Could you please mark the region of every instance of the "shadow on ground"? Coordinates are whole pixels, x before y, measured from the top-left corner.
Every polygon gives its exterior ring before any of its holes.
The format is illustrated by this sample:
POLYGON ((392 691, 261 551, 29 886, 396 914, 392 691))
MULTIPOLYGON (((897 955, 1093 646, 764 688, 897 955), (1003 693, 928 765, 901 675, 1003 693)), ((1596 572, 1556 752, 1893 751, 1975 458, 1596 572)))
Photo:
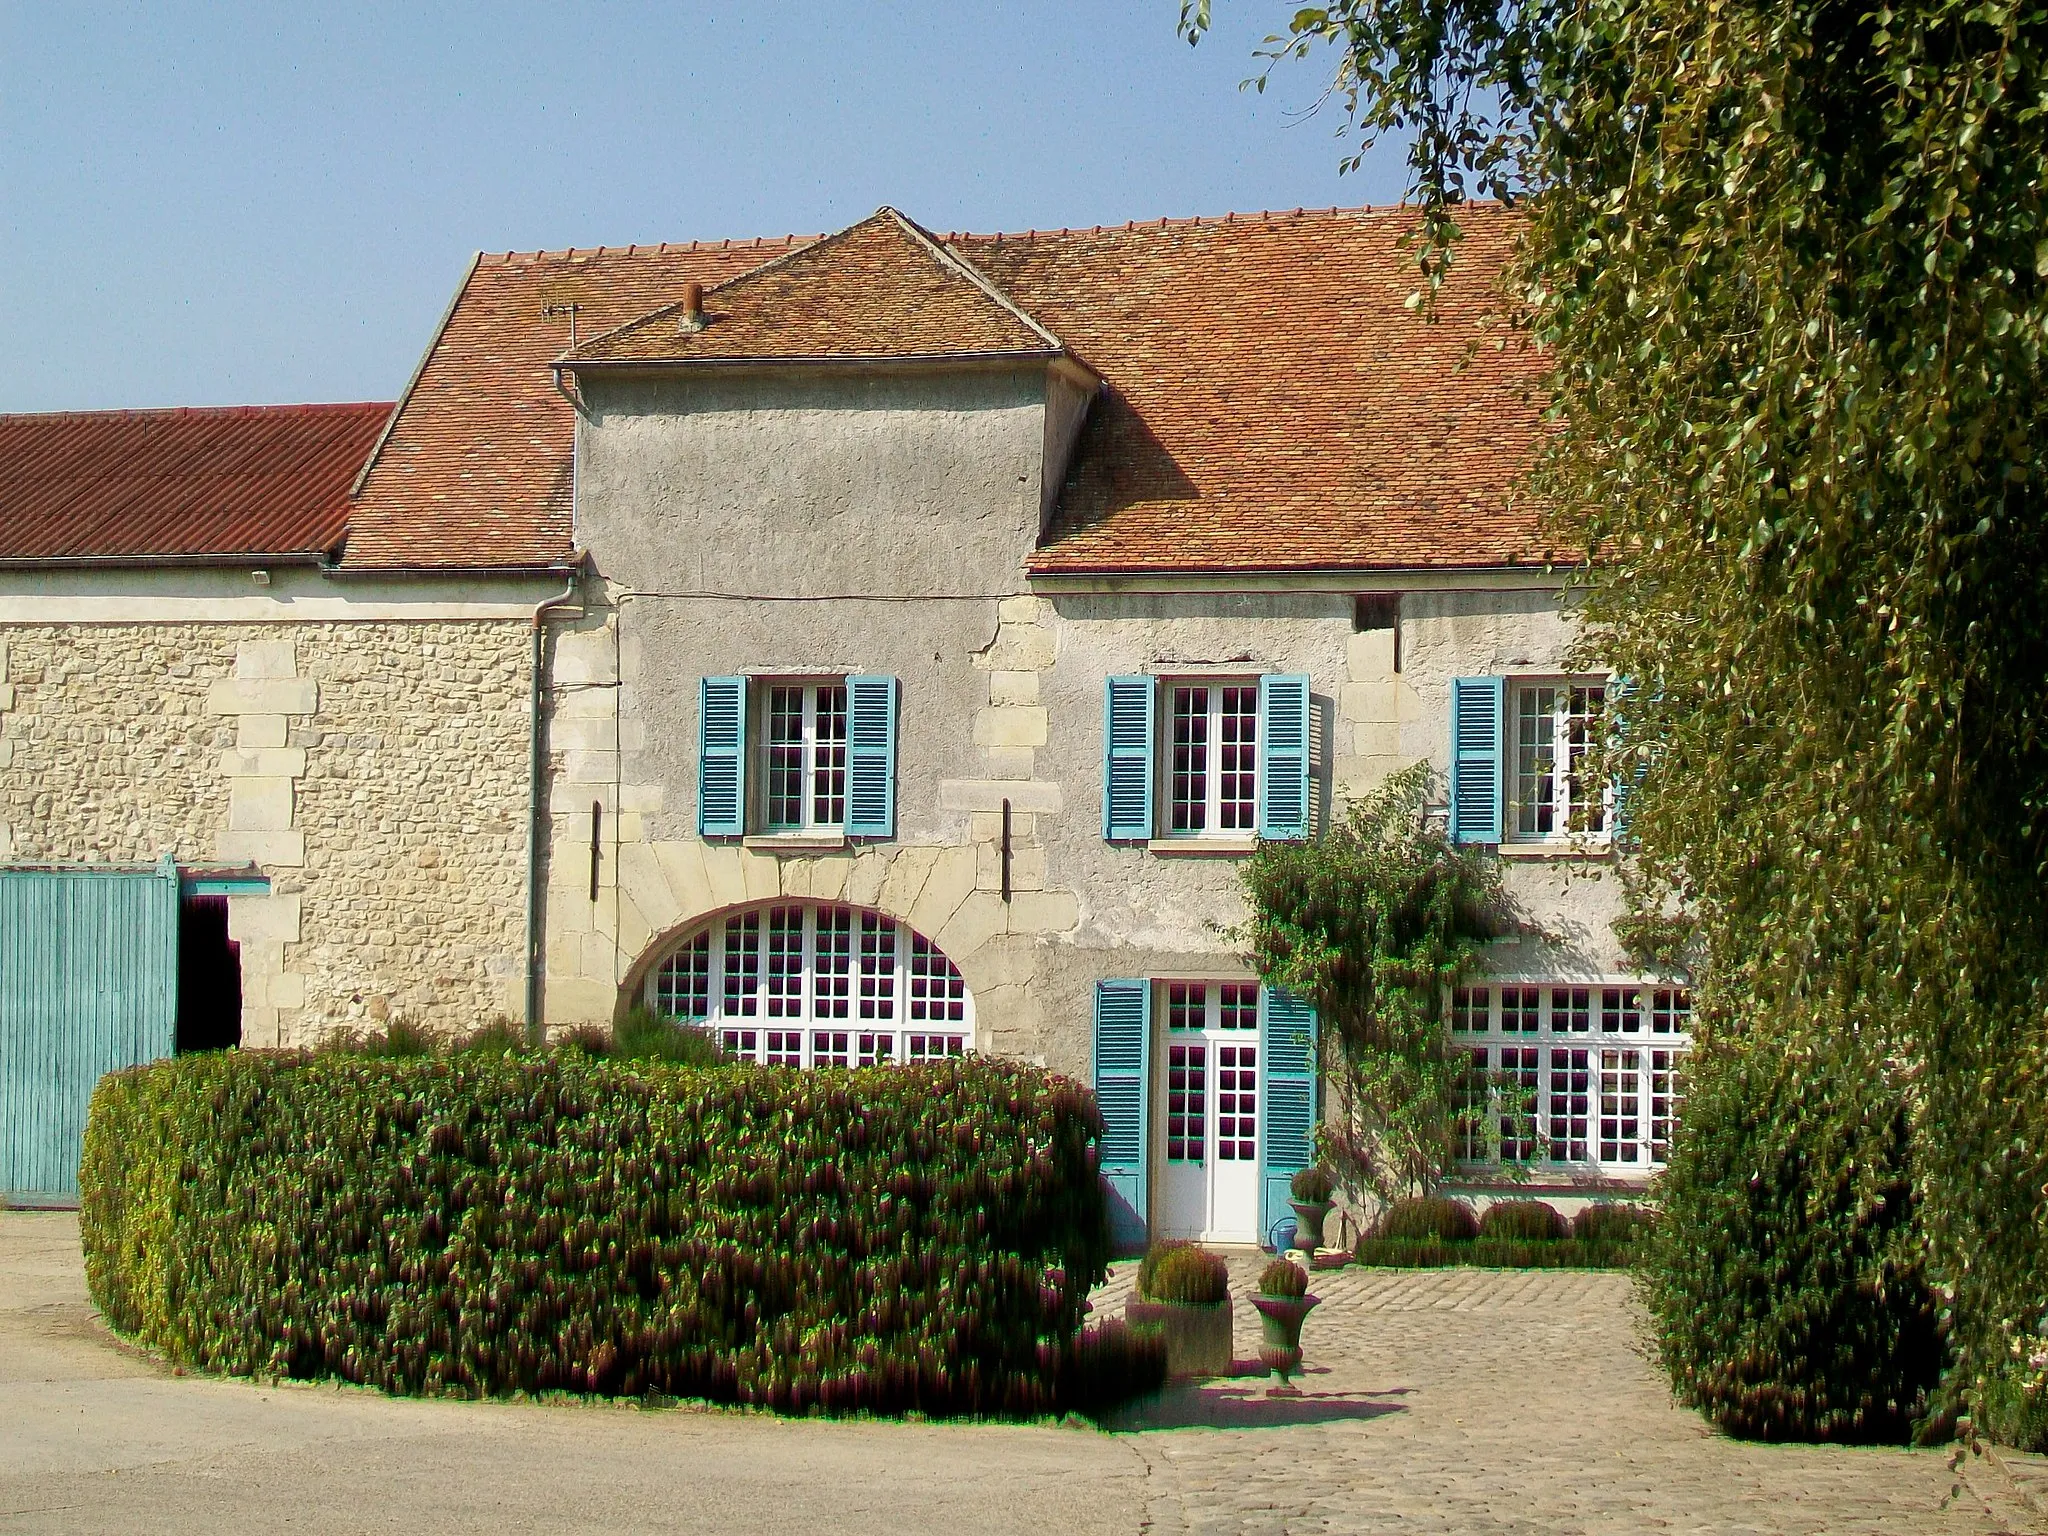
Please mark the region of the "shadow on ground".
MULTIPOLYGON (((1412 1390, 1404 1387, 1372 1392, 1320 1390, 1312 1383, 1284 1393, 1269 1392, 1273 1382, 1255 1361, 1239 1361, 1230 1377, 1172 1385, 1159 1396, 1128 1408, 1105 1420, 1103 1428, 1116 1432, 1185 1428, 1264 1429, 1364 1420, 1404 1411, 1397 1399, 1412 1390)), ((1306 1376, 1328 1376, 1328 1370, 1311 1367, 1306 1376)))

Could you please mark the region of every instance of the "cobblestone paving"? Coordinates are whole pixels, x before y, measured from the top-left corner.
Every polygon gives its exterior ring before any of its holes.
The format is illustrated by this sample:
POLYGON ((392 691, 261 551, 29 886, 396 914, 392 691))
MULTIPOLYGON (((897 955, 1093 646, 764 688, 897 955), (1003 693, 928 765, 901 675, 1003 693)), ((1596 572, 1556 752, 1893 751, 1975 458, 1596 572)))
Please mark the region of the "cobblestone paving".
MULTIPOLYGON (((1232 1531, 1534 1533, 1896 1533, 1900 1536, 2041 1530, 2034 1516, 1983 1466, 1958 1483, 1943 1452, 1746 1444, 1713 1434, 1696 1415, 1673 1407, 1661 1380, 1640 1351, 1626 1277, 1586 1272, 1379 1271, 1352 1269, 1317 1274, 1310 1289, 1323 1299, 1303 1330, 1308 1369, 1300 1399, 1268 1398, 1262 1381, 1248 1378, 1178 1389, 1118 1427, 1147 1465, 1149 1521, 1159 1533, 1232 1531)), ((1256 1371, 1257 1313, 1245 1302, 1261 1262, 1247 1255, 1233 1261, 1235 1348, 1243 1370, 1256 1371)), ((1098 1315, 1120 1315, 1136 1266, 1121 1263, 1094 1298, 1098 1315)))

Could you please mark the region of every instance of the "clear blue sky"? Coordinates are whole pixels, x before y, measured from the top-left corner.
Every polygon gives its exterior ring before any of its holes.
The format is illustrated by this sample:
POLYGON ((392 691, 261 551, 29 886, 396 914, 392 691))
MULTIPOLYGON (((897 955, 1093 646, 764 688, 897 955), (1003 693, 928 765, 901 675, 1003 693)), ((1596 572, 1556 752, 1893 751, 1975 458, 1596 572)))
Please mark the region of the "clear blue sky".
POLYGON ((1340 178, 1339 112, 1305 118, 1327 63, 1291 65, 1263 96, 1236 87, 1255 67, 1251 49, 1291 11, 1289 0, 1217 0, 1218 30, 1193 51, 1175 36, 1176 0, 785 4, 90 4, 61 0, 0 0, 0 281, 10 338, 0 411, 396 397, 473 252, 833 230, 889 202, 937 230, 1053 227, 1264 208, 1394 201, 1404 185, 1398 150, 1340 178))

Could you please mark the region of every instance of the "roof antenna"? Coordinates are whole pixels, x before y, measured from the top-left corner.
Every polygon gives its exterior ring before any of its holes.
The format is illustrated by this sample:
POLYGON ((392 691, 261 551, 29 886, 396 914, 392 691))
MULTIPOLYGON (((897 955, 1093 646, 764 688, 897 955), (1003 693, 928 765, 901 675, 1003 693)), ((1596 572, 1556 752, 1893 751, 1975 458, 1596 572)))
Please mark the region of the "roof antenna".
POLYGON ((549 318, 566 316, 568 320, 569 340, 569 350, 573 351, 577 344, 576 316, 582 306, 572 300, 564 303, 545 304, 541 312, 543 316, 549 318))

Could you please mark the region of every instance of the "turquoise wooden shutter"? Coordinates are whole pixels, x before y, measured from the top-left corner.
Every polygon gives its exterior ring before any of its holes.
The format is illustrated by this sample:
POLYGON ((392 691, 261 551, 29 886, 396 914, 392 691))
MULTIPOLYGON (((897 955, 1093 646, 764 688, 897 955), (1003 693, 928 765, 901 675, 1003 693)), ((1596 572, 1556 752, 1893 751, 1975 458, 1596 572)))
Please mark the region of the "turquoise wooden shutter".
POLYGON ((1147 676, 1113 676, 1106 680, 1102 827, 1106 841, 1145 841, 1153 834, 1153 765, 1155 681, 1147 676))
POLYGON ((1143 978, 1097 981, 1094 1001, 1093 1078, 1095 1094, 1104 1125, 1099 1166, 1107 1197, 1112 1240, 1120 1250, 1141 1248, 1147 1240, 1151 987, 1143 978))
POLYGON ((1260 1095, 1260 1230, 1267 1247, 1276 1249, 1279 1228, 1293 1216, 1289 1205, 1292 1176, 1315 1160, 1317 1016, 1313 1008, 1281 990, 1261 986, 1259 1001, 1261 1056, 1260 1095))
POLYGON ((1499 677, 1466 677, 1453 679, 1451 701, 1451 760, 1449 806, 1449 832, 1453 842, 1495 844, 1501 842, 1503 785, 1502 738, 1505 680, 1499 677))
POLYGON ((745 769, 747 680, 740 676, 702 678, 700 690, 700 733, 698 831, 704 837, 739 837, 745 832, 745 769))
POLYGON ((1301 840, 1309 836, 1310 808, 1309 768, 1310 746, 1310 680, 1304 675, 1267 675, 1260 678, 1259 697, 1260 729, 1259 790, 1260 806, 1259 837, 1271 840, 1301 840))
POLYGON ((76 1203, 81 1144, 90 1098, 102 1075, 171 1055, 175 1044, 180 886, 176 866, 168 857, 152 870, 89 868, 0 872, 0 1198, 23 1205, 76 1203))
MULTIPOLYGON (((1627 838, 1630 797, 1643 772, 1638 765, 1633 771, 1615 776, 1611 783, 1611 805, 1608 827, 1612 843, 1619 847, 1627 838)), ((1634 688, 1631 679, 1617 677, 1610 682, 1606 694, 1610 747, 1618 748, 1625 744, 1627 734, 1626 705, 1634 688)))
POLYGON ((845 831, 849 837, 890 838, 895 834, 896 764, 898 680, 891 676, 857 675, 847 678, 848 708, 848 769, 845 831))

